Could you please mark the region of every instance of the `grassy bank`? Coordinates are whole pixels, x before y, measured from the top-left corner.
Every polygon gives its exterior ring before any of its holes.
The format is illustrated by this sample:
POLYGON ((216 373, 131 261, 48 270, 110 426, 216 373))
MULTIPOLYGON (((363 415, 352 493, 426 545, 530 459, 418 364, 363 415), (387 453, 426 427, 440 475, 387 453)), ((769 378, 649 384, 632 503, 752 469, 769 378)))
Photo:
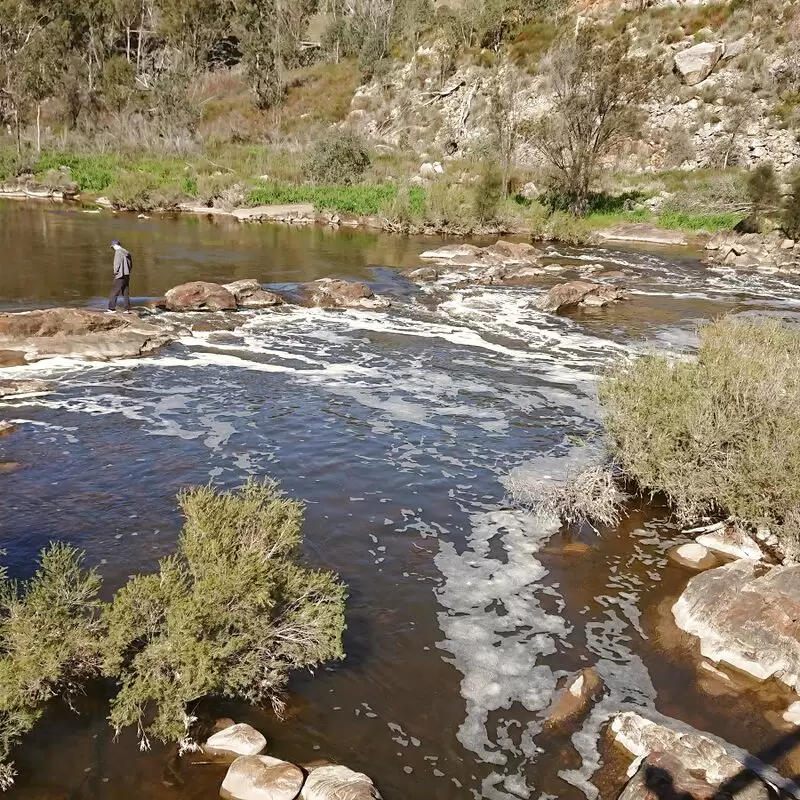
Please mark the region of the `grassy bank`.
MULTIPOLYGON (((464 162, 448 164, 446 174, 424 186, 410 184, 419 161, 410 153, 369 154, 368 166, 358 180, 345 183, 311 181, 307 174, 307 154, 275 148, 230 145, 220 149, 181 156, 158 156, 142 152, 72 153, 53 150, 19 160, 12 150, 0 148, 0 181, 12 182, 20 175, 33 175, 37 182, 54 190, 71 181, 83 195, 107 196, 117 208, 135 211, 171 210, 186 202, 228 209, 269 204, 310 203, 318 210, 384 219, 387 227, 394 230, 428 230, 462 232, 493 230, 532 234, 533 238, 556 239, 573 244, 590 243, 596 230, 627 222, 644 222, 664 228, 698 233, 730 229, 744 216, 742 178, 737 173, 653 174, 645 179, 617 176, 592 198, 588 215, 580 220, 557 210, 558 201, 546 196, 533 202, 513 192, 503 199, 480 176, 480 164, 464 162), (649 199, 667 190, 671 197, 656 211, 644 206, 649 199)), ((513 183, 518 184, 532 176, 520 174, 513 183)))
POLYGON ((605 411, 605 424, 614 448, 614 457, 625 475, 644 492, 661 492, 669 498, 681 523, 693 523, 706 516, 721 517, 733 515, 751 527, 766 525, 778 535, 784 552, 795 555, 800 551, 800 332, 776 320, 748 320, 726 318, 703 327, 696 360, 674 360, 665 356, 647 356, 619 367, 601 384, 600 395, 605 411))

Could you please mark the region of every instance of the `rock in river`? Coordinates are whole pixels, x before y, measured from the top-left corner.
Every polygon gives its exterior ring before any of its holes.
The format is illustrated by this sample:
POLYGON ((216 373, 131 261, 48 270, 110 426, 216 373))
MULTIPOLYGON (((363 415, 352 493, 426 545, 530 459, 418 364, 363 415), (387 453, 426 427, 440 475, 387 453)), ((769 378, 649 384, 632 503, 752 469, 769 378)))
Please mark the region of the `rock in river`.
POLYGON ((534 307, 543 311, 555 313, 566 308, 582 306, 601 307, 627 298, 624 290, 611 286, 588 281, 576 280, 555 286, 546 294, 534 302, 534 307))
POLYGON ((228 800, 295 800, 299 794, 305 779, 303 771, 294 764, 267 756, 252 755, 238 757, 229 768, 221 787, 220 795, 228 800))
POLYGON ((249 755, 258 755, 265 749, 267 742, 264 736, 250 725, 243 723, 231 725, 215 733, 206 740, 205 746, 212 750, 229 752, 244 756, 249 755))
POLYGON ((167 292, 165 297, 167 308, 174 312, 199 311, 215 311, 236 310, 238 306, 234 294, 223 286, 214 283, 202 281, 194 281, 172 288, 167 292))
POLYGON ((5 399, 11 397, 46 393, 50 391, 54 388, 54 383, 36 379, 2 379, 0 382, 0 399, 5 399))
MULTIPOLYGON (((664 789, 671 786, 661 770, 669 771, 675 789, 684 785, 687 791, 695 790, 689 796, 698 800, 706 798, 710 800, 724 783, 740 775, 747 768, 771 783, 789 789, 796 788, 792 782, 782 778, 776 770, 746 752, 714 736, 699 731, 677 720, 655 715, 659 719, 652 719, 635 712, 630 711, 617 714, 611 722, 610 733, 614 740, 637 758, 644 758, 645 772, 637 775, 622 796, 629 800, 648 800, 652 797, 680 798, 686 795, 668 793, 660 795, 653 792, 659 782, 664 789), (647 764, 657 769, 649 771, 650 784, 643 785, 648 775, 647 764), (669 754, 665 760, 661 754, 669 754)), ((722 796, 733 796, 740 800, 768 800, 770 794, 762 781, 753 779, 744 790, 722 796)))
POLYGON ((260 283, 254 279, 242 279, 229 284, 224 284, 223 288, 229 291, 234 297, 240 308, 262 308, 273 307, 284 303, 284 299, 276 293, 263 289, 260 283))
POLYGON ((370 778, 365 774, 356 772, 346 767, 337 765, 317 767, 311 771, 302 792, 301 800, 380 800, 380 794, 370 778))
POLYGON ((739 560, 695 576, 673 607, 673 615, 679 628, 699 638, 702 655, 715 663, 724 663, 762 680, 775 677, 792 688, 800 689, 800 641, 798 637, 797 621, 800 617, 800 565, 768 567, 754 560, 739 560))
POLYGON ((16 426, 8 421, 0 419, 0 437, 11 434, 16 431, 16 426))
POLYGON ((545 722, 545 727, 556 727, 578 720, 588 712, 594 702, 603 691, 604 687, 602 679, 594 668, 586 668, 569 678, 561 693, 548 710, 545 722))
POLYGON ((141 356, 150 353, 175 338, 163 328, 143 321, 133 314, 106 314, 96 311, 72 308, 52 308, 43 310, 0 314, 0 349, 16 351, 22 354, 27 362, 58 356, 96 360, 141 356))
POLYGON ((388 308, 391 304, 387 299, 376 296, 370 287, 363 283, 330 278, 324 278, 307 285, 306 289, 308 302, 313 306, 328 308, 349 308, 373 310, 380 310, 388 308))

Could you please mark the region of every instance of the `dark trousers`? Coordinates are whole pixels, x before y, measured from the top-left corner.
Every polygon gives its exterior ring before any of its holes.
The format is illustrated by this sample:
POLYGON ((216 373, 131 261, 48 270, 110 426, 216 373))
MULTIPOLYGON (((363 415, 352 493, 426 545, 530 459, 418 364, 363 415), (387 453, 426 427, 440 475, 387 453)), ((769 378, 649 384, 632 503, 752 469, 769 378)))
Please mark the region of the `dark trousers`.
POLYGON ((113 285, 108 304, 109 310, 116 310, 117 298, 122 294, 124 301, 124 310, 129 311, 131 310, 129 291, 130 275, 115 279, 113 285))

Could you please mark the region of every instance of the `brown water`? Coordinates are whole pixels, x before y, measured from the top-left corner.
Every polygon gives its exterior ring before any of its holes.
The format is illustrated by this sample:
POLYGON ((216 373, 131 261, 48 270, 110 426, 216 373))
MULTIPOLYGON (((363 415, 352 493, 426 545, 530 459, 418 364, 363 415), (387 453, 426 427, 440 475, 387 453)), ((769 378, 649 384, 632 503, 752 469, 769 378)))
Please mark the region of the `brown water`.
MULTIPOLYGON (((388 798, 592 797, 591 779, 602 757, 597 731, 618 708, 641 707, 674 716, 755 752, 778 738, 769 713, 785 708, 786 696, 775 687, 720 698, 721 685, 697 667, 696 647, 673 628, 668 607, 690 575, 667 560, 666 550, 683 539, 658 508, 634 509, 617 531, 566 531, 513 507, 505 495, 509 475, 537 481, 563 474, 587 456, 574 441, 590 439, 599 428, 594 377, 614 359, 642 347, 691 347, 697 322, 730 311, 795 313, 800 287, 782 279, 707 272, 689 254, 549 248, 546 255, 579 271, 588 263, 632 270, 633 302, 574 319, 546 316, 527 308, 540 289, 417 290, 396 274, 435 242, 363 233, 83 213, 48 206, 0 203, 0 306, 17 308, 51 303, 100 304, 108 284, 110 239, 119 238, 135 254, 134 295, 144 299, 184 280, 254 277, 279 286, 332 274, 363 278, 398 301, 388 314, 334 313, 305 309, 241 314, 236 330, 182 340, 154 358, 106 365, 57 362, 2 373, 32 372, 59 381, 56 393, 0 407, 0 416, 19 422, 21 433, 0 440, 0 461, 20 461, 22 469, 0 476, 0 542, 13 575, 29 575, 36 551, 52 539, 66 539, 85 549, 111 590, 135 570, 149 570, 173 546, 179 525, 173 497, 183 485, 211 481, 230 488, 252 475, 271 475, 307 504, 306 551, 312 561, 338 570, 350 586, 345 662, 293 681, 292 715, 280 724, 269 713, 233 704, 212 704, 211 712, 250 722, 266 732, 271 754, 305 763, 323 757, 368 772, 388 798), (609 690, 582 730, 545 734, 541 721, 560 677, 586 665, 596 665, 609 690)), ((226 767, 191 754, 177 761, 162 747, 141 755, 129 735, 113 743, 104 719, 107 709, 99 686, 77 714, 54 706, 16 755, 19 779, 9 798, 214 798, 226 767)))

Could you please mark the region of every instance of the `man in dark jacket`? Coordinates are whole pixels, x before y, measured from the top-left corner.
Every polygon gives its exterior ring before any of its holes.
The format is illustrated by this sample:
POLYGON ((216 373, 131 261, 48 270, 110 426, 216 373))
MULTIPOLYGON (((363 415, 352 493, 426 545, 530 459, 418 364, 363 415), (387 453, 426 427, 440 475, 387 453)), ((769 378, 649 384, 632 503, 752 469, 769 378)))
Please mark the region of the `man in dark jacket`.
POLYGON ((115 311, 118 297, 122 294, 124 301, 124 311, 130 311, 129 283, 132 270, 132 258, 130 253, 122 247, 119 241, 115 240, 110 244, 115 252, 113 265, 114 279, 113 287, 109 298, 108 309, 111 313, 115 311))

